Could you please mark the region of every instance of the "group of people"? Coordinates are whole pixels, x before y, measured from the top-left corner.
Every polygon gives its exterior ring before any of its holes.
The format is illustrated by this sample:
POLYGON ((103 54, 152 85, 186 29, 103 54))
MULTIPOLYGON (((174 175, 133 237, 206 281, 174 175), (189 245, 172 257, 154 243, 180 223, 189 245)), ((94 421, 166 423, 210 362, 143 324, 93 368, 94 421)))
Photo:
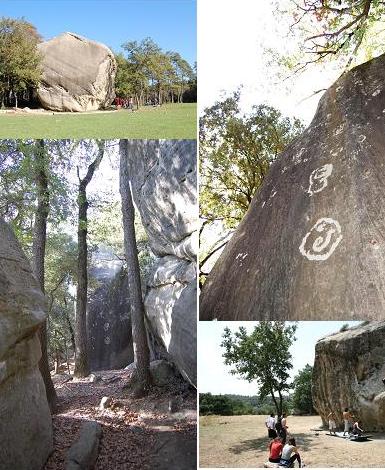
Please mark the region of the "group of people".
MULTIPOLYGON (((343 436, 347 435, 361 436, 365 432, 361 428, 359 424, 359 420, 350 412, 348 408, 345 408, 343 412, 344 428, 343 436)), ((328 416, 329 426, 329 431, 331 435, 336 435, 336 428, 337 430, 336 422, 336 417, 334 412, 330 412, 328 416)))
POLYGON ((267 418, 265 423, 268 431, 268 436, 271 440, 269 444, 269 462, 278 463, 280 466, 288 468, 293 467, 295 462, 298 461, 299 467, 302 467, 301 458, 297 448, 295 438, 291 437, 287 440, 288 427, 287 422, 287 415, 284 413, 276 418, 274 414, 272 414, 267 418))
POLYGON ((134 110, 134 100, 132 97, 128 98, 115 97, 115 105, 118 107, 124 108, 128 109, 133 112, 134 110))

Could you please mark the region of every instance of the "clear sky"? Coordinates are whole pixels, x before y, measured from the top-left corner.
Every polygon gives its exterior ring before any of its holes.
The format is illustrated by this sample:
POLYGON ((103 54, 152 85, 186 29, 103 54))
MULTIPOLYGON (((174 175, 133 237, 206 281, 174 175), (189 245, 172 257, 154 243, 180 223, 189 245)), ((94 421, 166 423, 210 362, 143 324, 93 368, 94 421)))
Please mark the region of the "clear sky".
POLYGON ((139 40, 150 37, 165 50, 173 50, 178 52, 192 65, 196 60, 196 0, 2 0, 0 4, 0 16, 6 16, 16 18, 23 17, 36 26, 41 35, 47 40, 65 31, 73 32, 105 44, 118 53, 122 44, 130 40, 139 40))
MULTIPOLYGON (((201 393, 226 394, 254 395, 258 392, 256 383, 250 383, 230 373, 230 367, 224 365, 224 360, 222 356, 223 350, 220 345, 224 328, 227 326, 233 331, 244 325, 250 332, 257 322, 213 322, 199 322, 198 327, 198 389, 201 393)), ((304 321, 299 323, 296 335, 297 340, 291 348, 293 359, 292 377, 308 363, 313 365, 314 359, 315 345, 318 339, 333 333, 338 332, 343 324, 357 325, 361 322, 343 321, 304 321)))

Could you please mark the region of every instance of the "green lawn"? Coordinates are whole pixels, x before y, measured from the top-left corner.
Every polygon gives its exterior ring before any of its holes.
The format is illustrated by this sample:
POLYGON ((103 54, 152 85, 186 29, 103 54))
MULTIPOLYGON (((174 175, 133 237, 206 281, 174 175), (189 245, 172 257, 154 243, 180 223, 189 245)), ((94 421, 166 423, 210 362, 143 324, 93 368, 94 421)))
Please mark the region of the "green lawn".
POLYGON ((169 104, 158 107, 143 107, 133 113, 125 109, 110 113, 80 114, 76 113, 70 114, 64 114, 56 113, 52 115, 26 114, 0 114, 0 138, 50 138, 54 139, 67 138, 103 138, 107 139, 120 138, 153 139, 196 139, 197 128, 196 103, 188 103, 184 104, 169 104))

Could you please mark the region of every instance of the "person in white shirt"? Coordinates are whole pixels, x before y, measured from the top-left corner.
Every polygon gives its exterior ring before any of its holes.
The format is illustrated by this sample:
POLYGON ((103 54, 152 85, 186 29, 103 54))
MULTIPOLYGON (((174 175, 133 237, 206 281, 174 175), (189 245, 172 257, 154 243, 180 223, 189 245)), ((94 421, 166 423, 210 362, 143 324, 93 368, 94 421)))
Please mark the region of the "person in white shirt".
POLYGON ((274 414, 272 414, 266 419, 265 424, 268 430, 268 437, 272 439, 276 438, 277 437, 277 433, 275 429, 276 421, 274 414))
POLYGON ((328 416, 329 425, 329 429, 330 435, 336 435, 336 425, 335 416, 333 412, 330 412, 328 416))
POLYGON ((288 442, 283 448, 280 462, 280 466, 289 467, 290 467, 294 466, 294 462, 297 460, 299 464, 300 469, 301 467, 301 459, 300 455, 296 446, 296 443, 294 438, 289 438, 288 442))
POLYGON ((284 412, 282 415, 281 424, 282 428, 281 431, 281 435, 283 443, 284 444, 286 443, 287 435, 287 430, 288 426, 287 425, 287 420, 286 415, 284 412))

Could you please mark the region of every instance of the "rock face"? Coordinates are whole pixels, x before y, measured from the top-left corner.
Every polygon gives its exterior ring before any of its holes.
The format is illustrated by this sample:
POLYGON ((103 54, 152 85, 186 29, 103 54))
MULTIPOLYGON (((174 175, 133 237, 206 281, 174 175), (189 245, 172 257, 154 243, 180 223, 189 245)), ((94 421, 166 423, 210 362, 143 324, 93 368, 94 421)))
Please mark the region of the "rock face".
POLYGON ((200 319, 237 320, 287 319, 299 320, 322 319, 381 319, 385 310, 385 242, 383 236, 385 229, 385 199, 382 182, 385 177, 385 54, 344 74, 321 98, 317 112, 309 128, 287 148, 271 167, 262 187, 255 196, 247 213, 213 269, 204 286, 200 303, 200 319))
MULTIPOLYGON (((100 262, 98 267, 92 274, 101 284, 90 297, 87 315, 87 326, 89 337, 91 370, 99 370, 118 369, 124 367, 134 359, 132 339, 129 301, 127 297, 128 285, 127 276, 121 267, 122 263, 113 261, 112 263, 100 262)), ((101 256, 110 254, 101 252, 101 256)))
POLYGON ((117 68, 115 59, 111 50, 102 44, 82 37, 73 33, 64 33, 48 41, 39 44, 38 49, 42 56, 43 77, 37 93, 40 101, 44 108, 56 111, 87 111, 96 110, 109 106, 115 97, 114 82, 117 68))
POLYGON ((157 141, 121 140, 121 153, 126 159, 132 177, 134 198, 141 215, 143 225, 148 235, 151 248, 157 258, 148 282, 148 291, 145 299, 146 315, 153 332, 162 342, 170 357, 184 377, 188 379, 192 384, 196 384, 196 291, 197 215, 196 192, 196 142, 191 140, 181 141, 157 141))
POLYGON ((71 447, 68 452, 65 470, 91 470, 93 469, 98 456, 99 443, 102 435, 102 428, 100 424, 95 421, 89 421, 84 423, 83 423, 80 429, 78 439, 71 447))
POLYGON ((0 442, 0 469, 38 470, 42 468, 52 449, 52 425, 50 412, 46 398, 45 387, 38 366, 41 353, 37 332, 45 317, 45 309, 44 298, 32 274, 31 268, 11 230, 4 221, 0 218, 0 442))
POLYGON ((385 386, 382 381, 385 376, 385 321, 380 322, 371 322, 367 325, 335 334, 319 340, 316 345, 316 354, 313 373, 312 391, 314 406, 322 418, 323 424, 327 425, 327 416, 332 410, 337 414, 337 425, 342 426, 342 413, 345 407, 349 408, 360 421, 365 431, 385 431, 385 386))

